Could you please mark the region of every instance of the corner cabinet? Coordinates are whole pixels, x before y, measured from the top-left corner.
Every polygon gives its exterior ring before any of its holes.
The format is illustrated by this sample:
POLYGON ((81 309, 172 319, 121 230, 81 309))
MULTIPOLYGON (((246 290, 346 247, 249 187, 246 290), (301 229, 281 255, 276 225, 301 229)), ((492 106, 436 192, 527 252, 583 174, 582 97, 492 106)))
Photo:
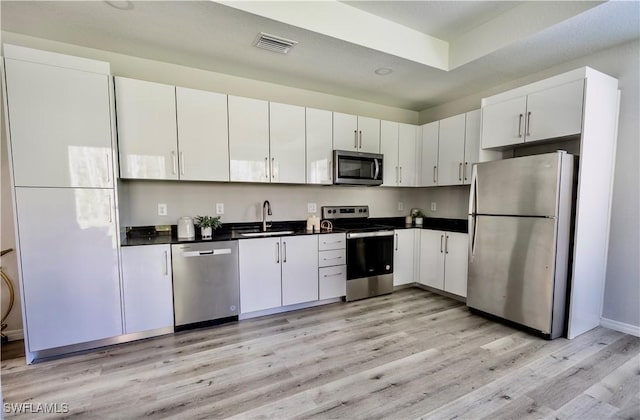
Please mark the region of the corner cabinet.
POLYGON ((516 145, 532 141, 562 137, 580 134, 582 126, 582 121, 584 90, 584 80, 575 80, 525 95, 507 98, 502 101, 488 103, 482 107, 482 148, 493 148, 516 145))
POLYGON ((430 287, 466 298, 468 258, 468 235, 463 233, 427 230, 421 230, 420 251, 420 272, 419 283, 430 287))
POLYGON ((425 187, 438 185, 438 149, 439 127, 439 121, 435 121, 424 125, 420 127, 421 136, 420 141, 420 146, 421 172, 419 185, 425 187))
POLYGON ((141 246, 121 247, 124 318, 124 333, 129 334, 147 331, 160 330, 164 333, 172 331, 174 323, 171 259, 171 252, 170 245, 145 245, 141 246))
POLYGON ((316 235, 304 235, 298 236, 246 239, 239 241, 240 305, 240 309, 242 314, 316 300, 318 299, 318 244, 316 235))
POLYGON ((386 121, 381 121, 380 138, 380 153, 384 154, 383 182, 382 186, 416 186, 416 167, 417 163, 416 152, 416 146, 417 128, 415 125, 386 121))
MULTIPOLYGON (((421 175, 419 179, 419 186, 438 186, 461 185, 470 183, 472 165, 480 160, 480 109, 426 124, 421 127, 420 153, 421 163, 421 175)), ((494 157, 487 153, 485 157, 494 157)))

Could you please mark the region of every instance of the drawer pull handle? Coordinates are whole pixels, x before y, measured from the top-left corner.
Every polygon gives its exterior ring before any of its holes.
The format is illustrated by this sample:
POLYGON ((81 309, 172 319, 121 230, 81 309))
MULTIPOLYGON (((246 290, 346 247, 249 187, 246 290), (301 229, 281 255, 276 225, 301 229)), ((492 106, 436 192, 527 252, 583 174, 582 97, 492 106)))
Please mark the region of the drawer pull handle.
POLYGON ((324 276, 325 278, 328 277, 340 276, 344 274, 341 272, 339 273, 331 274, 329 275, 325 274, 324 276))

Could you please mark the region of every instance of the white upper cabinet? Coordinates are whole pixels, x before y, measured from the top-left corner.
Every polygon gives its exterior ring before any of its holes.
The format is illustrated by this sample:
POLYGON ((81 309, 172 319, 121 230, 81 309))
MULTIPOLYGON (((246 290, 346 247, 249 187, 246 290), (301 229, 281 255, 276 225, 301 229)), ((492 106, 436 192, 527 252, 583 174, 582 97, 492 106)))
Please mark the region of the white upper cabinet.
POLYGON ((341 150, 358 151, 358 120, 357 116, 335 112, 333 114, 333 148, 337 150, 341 150))
POLYGON ((438 177, 437 181, 438 185, 454 185, 463 183, 463 177, 465 138, 465 114, 460 114, 455 116, 440 120, 438 147, 438 177))
POLYGON ((421 128, 422 134, 420 153, 421 159, 421 169, 420 186, 433 186, 438 185, 438 148, 439 120, 431 123, 423 125, 421 128))
POLYGON ((334 149, 340 150, 357 151, 373 153, 379 153, 380 149, 380 120, 372 118, 334 112, 333 115, 333 141, 334 149))
POLYGON ((383 156, 383 182, 382 186, 397 186, 399 182, 398 140, 399 136, 399 123, 381 120, 380 141, 380 151, 383 156))
POLYGON ((179 179, 183 180, 204 181, 229 181, 229 160, 227 102, 227 95, 212 92, 176 87, 177 128, 178 132, 179 172, 179 179))
POLYGON ((175 87, 168 85, 119 77, 115 77, 116 99, 120 173, 121 178, 154 179, 178 179, 178 160, 175 91, 175 87))
POLYGON ((472 165, 479 162, 480 142, 480 125, 481 113, 479 109, 473 111, 467 112, 465 116, 466 123, 465 128, 464 158, 463 177, 463 184, 470 184, 471 180, 471 173, 472 165))
POLYGON ((242 97, 228 96, 229 140, 230 172, 230 181, 270 182, 271 175, 269 157, 269 105, 267 101, 242 97))
POLYGON ((306 108, 306 170, 307 174, 306 179, 306 184, 332 184, 332 166, 333 136, 332 113, 329 111, 310 108, 306 108))
POLYGON ((490 148, 520 144, 525 142, 541 140, 580 134, 582 127, 582 120, 584 85, 584 80, 576 80, 571 82, 540 90, 540 91, 494 103, 484 105, 482 109, 482 148, 490 148))
POLYGON ((524 118, 526 111, 526 95, 490 105, 482 107, 482 148, 490 148, 516 144, 524 142, 524 118))
POLYGON ((6 75, 9 122, 15 186, 44 187, 88 187, 111 188, 114 184, 109 88, 108 75, 10 59, 6 58, 6 75))
POLYGON ((271 182, 280 183, 305 183, 305 159, 301 158, 305 155, 306 120, 305 107, 269 102, 270 111, 269 116, 270 122, 269 126, 270 134, 270 162, 271 182))
POLYGON ((526 133, 525 141, 533 141, 579 134, 581 132, 582 122, 584 87, 584 79, 575 81, 528 95, 527 104, 526 133))
POLYGON ((380 149, 380 120, 372 118, 358 116, 357 121, 358 119, 358 151, 372 153, 379 153, 380 149))
POLYGON ((416 152, 417 138, 417 133, 418 127, 411 124, 399 123, 398 153, 399 173, 399 180, 398 184, 401 186, 416 186, 417 174, 417 156, 416 152))
POLYGON ((383 176, 383 186, 416 186, 416 147, 417 127, 413 125, 387 121, 381 121, 380 136, 380 152, 384 155, 383 176))

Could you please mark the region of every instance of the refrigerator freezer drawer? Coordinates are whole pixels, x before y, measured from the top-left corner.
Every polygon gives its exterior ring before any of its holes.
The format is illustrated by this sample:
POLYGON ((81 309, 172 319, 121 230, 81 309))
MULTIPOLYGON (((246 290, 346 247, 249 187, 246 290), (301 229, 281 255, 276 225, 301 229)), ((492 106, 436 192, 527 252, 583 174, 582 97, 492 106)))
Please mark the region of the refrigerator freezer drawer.
MULTIPOLYGON (((472 241, 470 249, 467 306, 526 326, 550 335, 553 323, 555 282, 566 282, 566 278, 556 278, 555 271, 556 245, 556 220, 549 218, 492 216, 478 216, 472 221, 474 225, 470 240, 472 241)), ((554 315, 564 317, 564 307, 554 315)), ((556 298, 564 300, 564 295, 556 298)))

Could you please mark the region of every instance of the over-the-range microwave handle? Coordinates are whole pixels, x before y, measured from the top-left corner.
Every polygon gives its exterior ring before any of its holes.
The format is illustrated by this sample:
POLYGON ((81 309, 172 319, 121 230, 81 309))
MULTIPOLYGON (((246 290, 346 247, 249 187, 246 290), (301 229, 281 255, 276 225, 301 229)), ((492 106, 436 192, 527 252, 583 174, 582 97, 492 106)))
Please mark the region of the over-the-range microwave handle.
POLYGON ((379 163, 377 158, 374 158, 375 170, 375 171, 373 179, 376 180, 378 179, 379 171, 380 173, 380 168, 379 163))

